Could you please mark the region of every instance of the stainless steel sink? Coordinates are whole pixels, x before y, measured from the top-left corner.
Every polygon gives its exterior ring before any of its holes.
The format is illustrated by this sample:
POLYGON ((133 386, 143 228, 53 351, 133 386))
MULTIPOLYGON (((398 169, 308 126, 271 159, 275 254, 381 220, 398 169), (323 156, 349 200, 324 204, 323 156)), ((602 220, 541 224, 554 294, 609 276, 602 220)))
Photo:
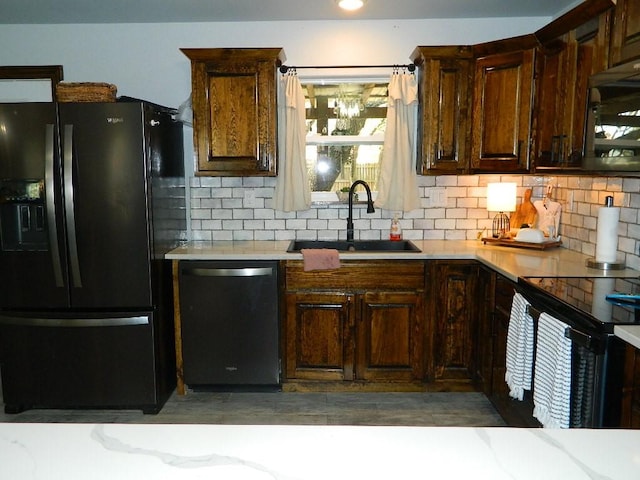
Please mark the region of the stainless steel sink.
POLYGON ((293 253, 297 253, 304 249, 335 249, 342 252, 356 252, 360 251, 375 252, 414 252, 418 253, 422 251, 410 240, 393 241, 389 240, 355 240, 351 241, 311 240, 292 240, 286 252, 293 253))

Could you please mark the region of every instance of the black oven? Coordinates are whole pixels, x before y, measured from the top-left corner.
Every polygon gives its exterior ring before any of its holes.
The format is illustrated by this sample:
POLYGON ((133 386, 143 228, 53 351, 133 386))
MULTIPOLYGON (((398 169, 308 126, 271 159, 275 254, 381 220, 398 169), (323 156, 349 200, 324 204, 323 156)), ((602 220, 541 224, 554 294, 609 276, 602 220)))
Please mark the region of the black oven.
POLYGON ((570 424, 571 428, 603 428, 618 427, 620 422, 625 343, 613 335, 614 325, 640 324, 640 302, 636 307, 633 295, 640 295, 640 280, 635 278, 571 277, 521 277, 518 281, 517 290, 530 303, 529 312, 535 323, 540 313, 544 312, 567 324, 565 336, 571 339, 571 401, 570 424), (632 295, 622 300, 612 298, 612 294, 632 295))

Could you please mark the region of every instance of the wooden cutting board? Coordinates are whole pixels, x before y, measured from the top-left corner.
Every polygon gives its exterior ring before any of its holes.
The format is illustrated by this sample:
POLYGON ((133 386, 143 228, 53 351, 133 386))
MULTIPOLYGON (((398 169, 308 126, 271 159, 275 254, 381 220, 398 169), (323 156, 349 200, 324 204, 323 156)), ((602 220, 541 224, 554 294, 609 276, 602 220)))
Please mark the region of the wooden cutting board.
POLYGON ((518 229, 524 224, 534 227, 537 216, 537 211, 531 200, 532 189, 527 189, 524 193, 523 202, 516 207, 516 211, 511 215, 510 222, 510 226, 511 230, 518 229))

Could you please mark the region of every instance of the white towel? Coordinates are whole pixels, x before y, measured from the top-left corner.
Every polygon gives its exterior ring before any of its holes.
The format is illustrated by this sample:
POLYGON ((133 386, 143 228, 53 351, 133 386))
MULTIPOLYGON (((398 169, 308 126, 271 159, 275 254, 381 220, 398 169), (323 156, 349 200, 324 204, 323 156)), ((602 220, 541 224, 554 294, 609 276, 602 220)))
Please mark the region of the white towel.
POLYGON ((514 293, 507 336, 506 365, 505 380, 510 390, 510 397, 523 401, 524 390, 531 390, 534 334, 534 322, 527 310, 529 303, 520 293, 514 293))
POLYGON ((533 416, 539 420, 544 427, 553 428, 569 428, 570 424, 571 365, 571 340, 565 337, 566 324, 543 312, 539 318, 538 323, 533 395, 534 405, 533 416))

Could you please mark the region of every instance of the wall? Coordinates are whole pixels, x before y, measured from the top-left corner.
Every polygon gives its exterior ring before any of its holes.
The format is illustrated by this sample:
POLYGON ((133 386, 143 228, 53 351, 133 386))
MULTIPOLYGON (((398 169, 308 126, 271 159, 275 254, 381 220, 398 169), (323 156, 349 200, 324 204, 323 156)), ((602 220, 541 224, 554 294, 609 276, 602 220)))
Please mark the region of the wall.
MULTIPOLYGON (((0 29, 0 65, 64 65, 65 81, 105 81, 117 84, 119 94, 142 98, 158 103, 176 107, 190 94, 190 73, 188 60, 178 51, 182 47, 233 47, 280 46, 284 48, 290 65, 352 65, 405 63, 416 45, 473 44, 532 32, 549 22, 549 18, 304 22, 88 25, 3 25, 0 29)), ((402 222, 406 238, 473 239, 486 227, 490 228, 491 216, 485 209, 484 186, 490 181, 503 179, 516 180, 520 196, 526 187, 534 187, 534 199, 542 197, 547 182, 557 184, 557 198, 563 205, 564 213, 560 232, 566 247, 592 255, 594 251, 597 209, 607 195, 613 193, 617 205, 623 206, 620 228, 620 251, 629 266, 640 269, 638 213, 640 206, 640 181, 636 179, 576 177, 499 176, 419 177, 423 209, 403 215, 402 222), (433 187, 446 188, 447 207, 432 207, 433 187)), ((191 178, 191 226, 193 239, 239 239, 334 238, 345 233, 347 212, 344 205, 318 205, 307 211, 292 215, 274 211, 270 206, 275 180, 258 178, 198 178, 191 178)), ((392 212, 382 211, 369 215, 356 207, 356 236, 386 237, 392 212)), ((186 149, 185 158, 189 171, 193 172, 193 154, 190 128, 185 128, 186 149)))

